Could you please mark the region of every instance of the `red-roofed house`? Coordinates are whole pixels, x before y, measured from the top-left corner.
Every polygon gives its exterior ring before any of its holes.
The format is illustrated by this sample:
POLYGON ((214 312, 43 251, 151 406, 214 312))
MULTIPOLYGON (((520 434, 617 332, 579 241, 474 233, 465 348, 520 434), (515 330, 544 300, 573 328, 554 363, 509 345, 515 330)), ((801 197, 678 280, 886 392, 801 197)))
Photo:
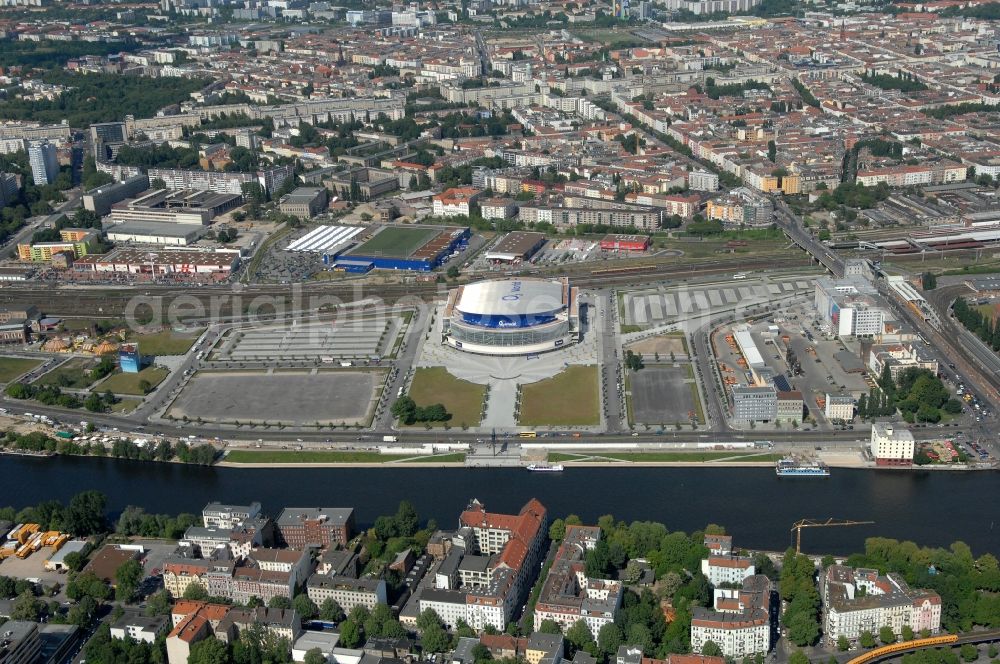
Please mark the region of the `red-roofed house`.
POLYGON ((190 655, 190 649, 197 642, 211 636, 216 628, 229 611, 229 607, 223 605, 206 603, 201 601, 179 600, 172 609, 171 614, 174 627, 167 637, 166 641, 168 660, 170 664, 186 664, 190 655))
POLYGON ((480 502, 474 500, 460 516, 460 527, 471 529, 471 536, 466 536, 465 551, 453 549, 442 565, 453 568, 454 574, 444 575, 439 572, 437 586, 425 592, 420 601, 420 611, 433 608, 447 625, 455 625, 460 618, 476 629, 482 629, 489 625, 502 630, 510 620, 514 610, 521 604, 535 576, 547 533, 547 515, 545 507, 533 498, 515 515, 488 513, 480 502), (450 579, 462 578, 461 587, 456 588, 450 579))
POLYGON ((475 203, 483 194, 481 190, 470 187, 460 187, 458 188, 450 188, 442 193, 433 196, 433 216, 438 217, 469 216, 470 205, 475 203))

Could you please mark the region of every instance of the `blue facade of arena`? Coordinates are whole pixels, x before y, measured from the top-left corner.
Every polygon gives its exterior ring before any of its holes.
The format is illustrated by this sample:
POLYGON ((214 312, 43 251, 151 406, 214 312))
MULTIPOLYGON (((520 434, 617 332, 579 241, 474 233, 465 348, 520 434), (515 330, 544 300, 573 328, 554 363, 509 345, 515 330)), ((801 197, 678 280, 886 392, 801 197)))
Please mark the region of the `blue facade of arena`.
POLYGON ((551 322, 556 319, 556 315, 536 314, 531 314, 516 316, 510 316, 483 314, 473 314, 461 312, 461 320, 467 324, 492 329, 498 329, 509 328, 513 329, 533 327, 551 322))

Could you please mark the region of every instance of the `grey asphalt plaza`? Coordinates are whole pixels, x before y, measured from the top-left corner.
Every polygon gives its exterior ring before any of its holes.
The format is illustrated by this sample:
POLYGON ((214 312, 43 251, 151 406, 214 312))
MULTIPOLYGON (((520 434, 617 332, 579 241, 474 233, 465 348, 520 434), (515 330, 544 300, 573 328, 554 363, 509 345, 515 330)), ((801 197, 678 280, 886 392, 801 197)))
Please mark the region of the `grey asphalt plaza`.
POLYGON ((223 361, 311 360, 329 357, 340 359, 357 359, 390 354, 403 325, 403 320, 400 316, 388 315, 330 321, 314 321, 295 325, 279 324, 258 326, 233 330, 216 346, 212 359, 223 361))
MULTIPOLYGON (((583 337, 580 343, 561 349, 539 354, 531 359, 527 357, 496 357, 467 353, 441 344, 441 322, 444 306, 440 305, 436 311, 432 328, 427 339, 423 341, 415 367, 428 367, 443 366, 454 376, 474 383, 489 385, 486 415, 477 430, 506 432, 519 430, 514 414, 519 386, 537 382, 555 375, 571 365, 597 365, 599 360, 596 333, 589 323, 581 322, 583 337)), ((593 320, 595 312, 591 306, 587 315, 588 320, 593 320)))
POLYGON ((197 372, 168 410, 168 416, 179 420, 186 416, 191 420, 201 419, 207 422, 264 422, 294 425, 337 424, 367 424, 378 391, 385 379, 386 371, 382 370, 313 370, 219 371, 197 372))
POLYGON ((814 287, 814 277, 802 275, 790 277, 763 277, 695 285, 683 285, 673 288, 646 289, 627 292, 621 297, 624 311, 623 321, 626 325, 643 326, 655 326, 687 318, 693 318, 732 309, 749 307, 811 291, 814 287))
POLYGON ((690 384, 694 380, 688 378, 687 366, 646 365, 642 370, 630 373, 629 378, 633 416, 637 424, 667 424, 680 423, 685 424, 689 422, 689 412, 695 408, 690 384))

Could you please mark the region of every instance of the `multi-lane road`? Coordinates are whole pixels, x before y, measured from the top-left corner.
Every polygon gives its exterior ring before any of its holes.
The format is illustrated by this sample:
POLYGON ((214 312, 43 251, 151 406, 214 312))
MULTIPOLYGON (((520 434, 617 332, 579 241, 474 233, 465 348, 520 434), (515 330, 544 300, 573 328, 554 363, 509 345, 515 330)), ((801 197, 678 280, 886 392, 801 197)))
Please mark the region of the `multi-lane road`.
MULTIPOLYGON (((605 422, 608 433, 600 435, 582 433, 573 443, 631 442, 648 444, 665 443, 743 442, 760 438, 821 444, 857 444, 862 434, 851 431, 795 431, 748 434, 727 429, 725 408, 711 375, 710 325, 691 334, 698 373, 706 400, 706 414, 715 432, 706 434, 672 432, 621 434, 625 417, 619 393, 621 359, 617 347, 614 287, 680 280, 731 272, 733 265, 719 260, 685 262, 647 258, 640 261, 620 261, 569 268, 576 286, 596 288, 589 326, 601 329, 601 380, 605 403, 605 422), (636 268, 635 272, 608 273, 607 268, 636 268)), ((415 301, 428 301, 444 294, 441 285, 426 283, 367 285, 362 281, 354 280, 343 283, 314 283, 291 286, 259 285, 241 286, 237 292, 232 285, 202 286, 179 290, 175 285, 102 286, 54 288, 37 284, 7 286, 0 290, 0 303, 44 303, 45 309, 65 315, 79 309, 92 317, 99 305, 104 316, 111 316, 136 296, 163 303, 182 294, 208 301, 226 298, 248 302, 259 296, 299 298, 305 310, 310 295, 336 296, 348 302, 373 297, 389 303, 407 296, 415 301)), ((381 441, 381 435, 396 435, 386 408, 404 380, 417 350, 419 337, 427 323, 425 307, 414 319, 404 352, 394 365, 396 369, 386 389, 386 397, 372 431, 350 436, 304 431, 264 431, 251 428, 191 426, 161 423, 154 417, 185 380, 186 372, 197 364, 193 354, 156 390, 151 399, 130 417, 62 410, 1 398, 9 411, 43 414, 68 423, 85 419, 101 426, 129 431, 143 425, 142 432, 185 437, 194 433, 208 440, 255 441, 263 437, 276 443, 292 441, 315 445, 344 444, 368 446, 381 441)), ((938 346, 941 356, 985 396, 997 398, 993 381, 981 375, 965 348, 957 348, 948 340, 962 338, 944 310, 941 317, 949 328, 940 332, 912 316, 905 306, 899 312, 938 346)), ((833 251, 816 240, 779 197, 777 205, 779 224, 792 241, 834 274, 843 274, 843 261, 833 251)), ((473 443, 484 434, 425 432, 408 432, 401 440, 421 442, 446 439, 473 443)), ((215 335, 237 315, 246 313, 238 304, 231 311, 211 320, 213 326, 207 334, 215 335)), ((741 271, 774 267, 772 259, 750 259, 739 264, 741 271)), ((916 429, 918 438, 940 436, 942 429, 916 429)), ((808 258, 792 259, 782 264, 807 264, 808 258)), ((942 289, 937 299, 950 297, 952 292, 942 289)), ((992 355, 979 361, 988 360, 1000 365, 1000 359, 992 355)))

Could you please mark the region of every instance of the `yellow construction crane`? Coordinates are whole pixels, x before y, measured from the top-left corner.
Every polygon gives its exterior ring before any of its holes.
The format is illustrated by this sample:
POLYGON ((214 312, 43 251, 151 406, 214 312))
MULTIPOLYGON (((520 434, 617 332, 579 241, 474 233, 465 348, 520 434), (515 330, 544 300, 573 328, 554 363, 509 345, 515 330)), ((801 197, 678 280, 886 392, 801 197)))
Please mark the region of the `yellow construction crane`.
POLYGON ((790 531, 795 531, 796 543, 796 554, 801 553, 801 536, 802 528, 817 527, 852 526, 874 524, 874 521, 858 521, 829 518, 824 521, 809 519, 802 519, 794 523, 790 531))

